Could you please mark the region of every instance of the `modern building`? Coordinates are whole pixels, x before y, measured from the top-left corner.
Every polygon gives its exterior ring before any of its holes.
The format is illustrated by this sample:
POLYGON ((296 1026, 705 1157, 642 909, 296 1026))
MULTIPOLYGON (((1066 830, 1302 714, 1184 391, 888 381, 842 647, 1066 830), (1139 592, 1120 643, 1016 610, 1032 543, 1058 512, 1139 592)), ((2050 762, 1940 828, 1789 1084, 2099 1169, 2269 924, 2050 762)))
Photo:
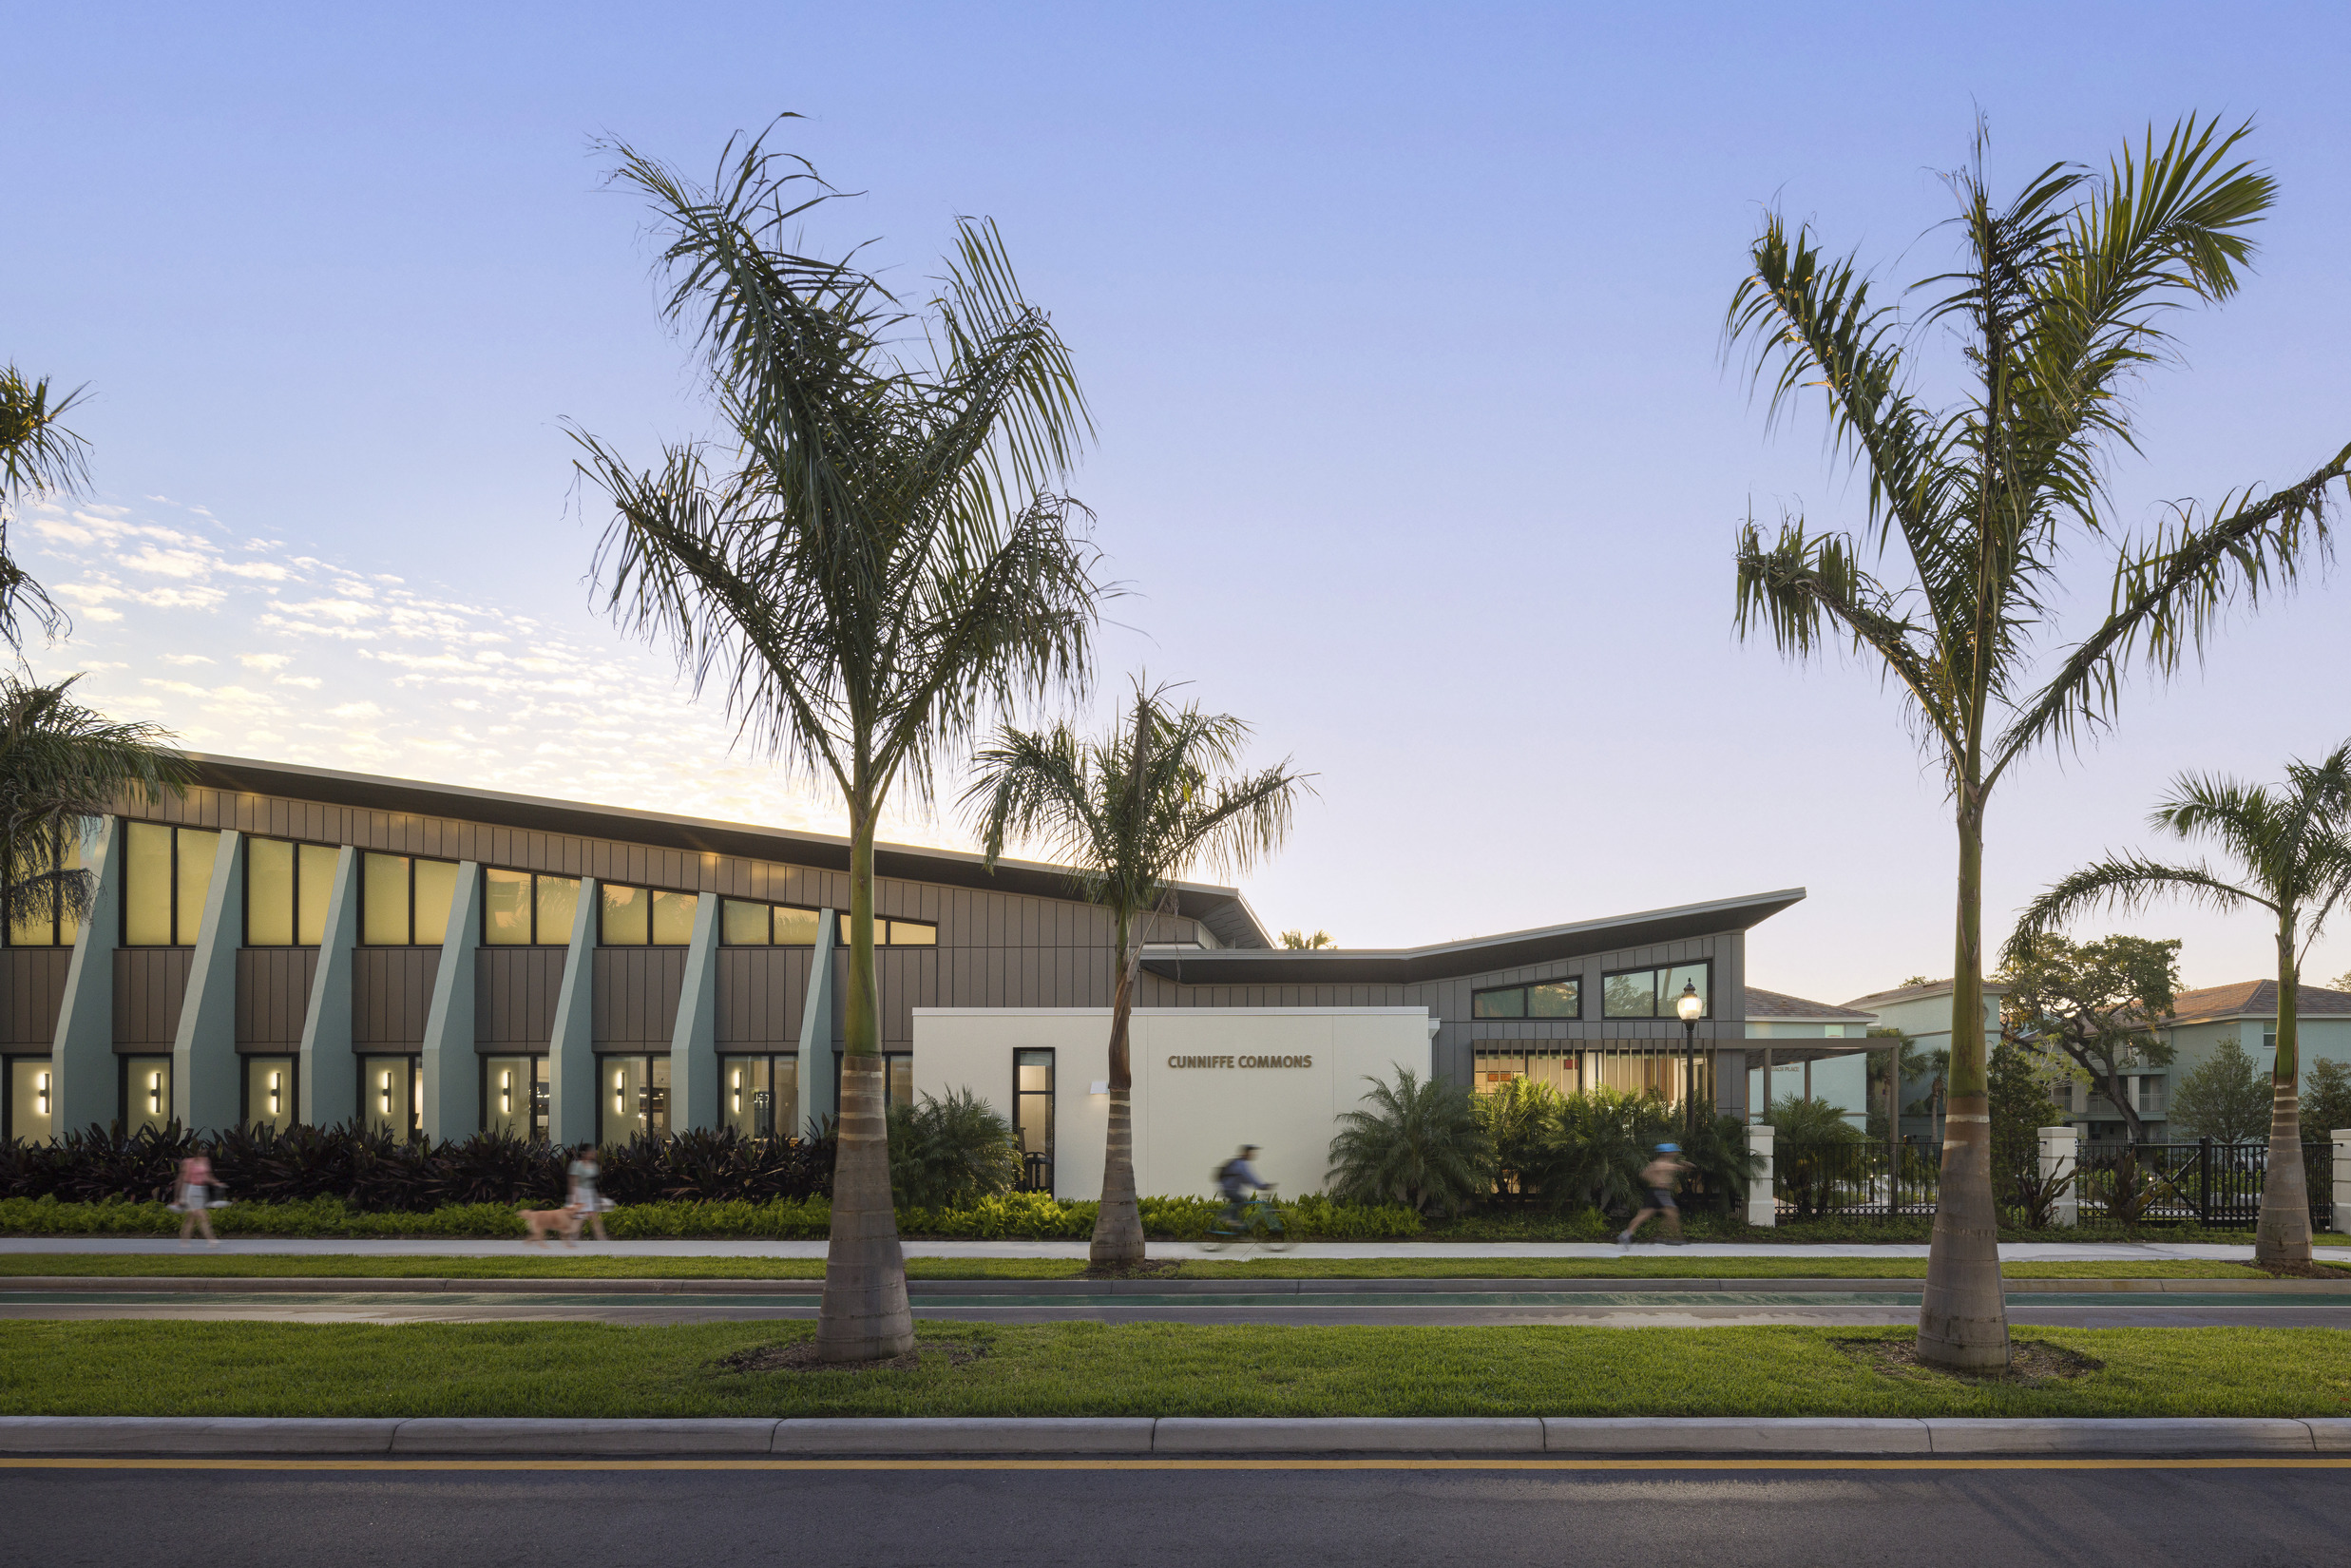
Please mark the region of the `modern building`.
MULTIPOLYGON (((1953 982, 1947 979, 1906 985, 1853 999, 1844 1005, 1872 1014, 1875 1027, 1899 1029, 1917 1052, 1925 1055, 1949 1052, 1953 1026, 1953 982)), ((1930 1072, 1906 1077, 1902 1089, 1903 1116, 1900 1132, 1905 1138, 1938 1138, 1941 1133, 1931 1114, 1909 1115, 1906 1108, 1931 1095, 1935 1076, 1930 1072)), ((1999 1008, 2009 988, 1987 980, 1983 994, 1983 1027, 1988 1049, 1999 1037, 1999 1008)))
MULTIPOLYGON (((97 879, 89 919, 7 931, 0 958, 0 1126, 21 1138, 99 1124, 366 1123, 445 1138, 488 1128, 569 1141, 709 1126, 788 1133, 836 1108, 849 846, 839 837, 218 756, 198 758, 199 787, 97 823, 78 851, 97 879)), ((1137 1041, 1155 1041, 1150 1092, 1172 1103, 1188 1095, 1219 1147, 1276 1095, 1302 1105, 1272 1119, 1312 1167, 1362 1075, 1401 1065, 1484 1088, 1522 1076, 1564 1086, 1618 1085, 1745 1113, 1749 1077, 1744 933, 1804 896, 1790 889, 1403 950, 1277 950, 1236 889, 1187 883, 1147 933, 1137 1041), (1295 1056, 1320 1066, 1242 1067, 1241 1060, 1295 1056), (1157 1066, 1163 1058, 1232 1059, 1232 1066, 1157 1066), (1674 1005, 1688 992, 1701 1016, 1686 1028, 1674 1005)), ((875 856, 879 1032, 894 1096, 968 1086, 1015 1119, 1041 1183, 1083 1192, 1077 1165, 1054 1176, 1063 1130, 1095 1124, 1112 984, 1111 926, 1059 867, 887 845, 875 856)), ((1170 1190, 1195 1190, 1206 1179, 1189 1134, 1165 1136, 1170 1190)), ((1789 1054, 1837 1039, 1825 1030, 1772 1042, 1789 1054)))
POLYGON ((1746 1032, 1750 1042, 1764 1042, 1760 1049, 1750 1045, 1750 1057, 1762 1057, 1751 1068, 1747 1097, 1751 1120, 1766 1120, 1770 1103, 1790 1098, 1818 1099, 1836 1105, 1856 1130, 1866 1130, 1869 1093, 1865 1045, 1825 1045, 1818 1041, 1866 1041, 1877 1015, 1849 1006, 1838 1006, 1749 986, 1745 995, 1746 1032))

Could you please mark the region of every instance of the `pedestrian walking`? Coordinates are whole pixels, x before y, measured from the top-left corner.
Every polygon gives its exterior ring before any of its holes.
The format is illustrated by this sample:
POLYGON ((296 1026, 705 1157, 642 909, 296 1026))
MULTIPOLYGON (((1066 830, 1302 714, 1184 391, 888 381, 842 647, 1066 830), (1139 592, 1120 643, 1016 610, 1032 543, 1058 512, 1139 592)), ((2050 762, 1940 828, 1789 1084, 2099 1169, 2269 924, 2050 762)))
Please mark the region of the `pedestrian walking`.
POLYGON ((209 1202, 217 1185, 208 1157, 199 1151, 180 1162, 173 1207, 183 1214, 181 1241, 183 1248, 190 1246, 193 1230, 201 1226, 208 1245, 216 1248, 220 1243, 209 1219, 209 1202))
POLYGON ((1659 1145, 1654 1157, 1643 1169, 1638 1179, 1651 1195, 1649 1200, 1616 1239, 1619 1252, 1629 1250, 1636 1232, 1653 1214, 1663 1214, 1670 1233, 1666 1239, 1669 1245, 1682 1245, 1681 1221, 1674 1195, 1682 1174, 1695 1168, 1683 1157, 1677 1144, 1669 1142, 1659 1145))
POLYGON ((578 1148, 568 1169, 567 1205, 575 1211, 572 1234, 576 1238, 583 1222, 593 1226, 596 1240, 609 1240, 602 1217, 603 1202, 598 1190, 600 1169, 597 1145, 583 1142, 578 1148))

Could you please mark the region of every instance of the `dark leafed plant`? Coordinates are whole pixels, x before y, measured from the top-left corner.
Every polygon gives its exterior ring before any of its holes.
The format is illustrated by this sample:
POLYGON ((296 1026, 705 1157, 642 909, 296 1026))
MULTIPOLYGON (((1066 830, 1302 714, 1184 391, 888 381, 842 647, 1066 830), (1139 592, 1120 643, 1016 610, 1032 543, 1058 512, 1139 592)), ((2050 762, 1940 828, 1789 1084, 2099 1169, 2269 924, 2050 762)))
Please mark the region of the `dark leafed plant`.
POLYGON ((1864 1136, 1834 1102, 1813 1098, 1789 1097, 1770 1102, 1769 1113, 1774 1134, 1773 1162, 1777 1192, 1791 1203, 1800 1220, 1843 1207, 1846 1195, 1858 1188, 1859 1167, 1855 1158, 1865 1146, 1864 1136))
POLYGON ((80 839, 85 824, 124 808, 175 795, 194 778, 185 757, 168 747, 169 734, 153 724, 114 721, 72 700, 71 690, 80 676, 47 684, 8 674, 0 677, 0 919, 11 924, 82 918, 87 913, 93 890, 89 872, 79 865, 80 839))
POLYGON ((1556 1196, 1551 1168, 1555 1155, 1563 1096, 1551 1086, 1521 1076, 1476 1098, 1475 1103, 1493 1147, 1497 1187, 1505 1194, 1556 1196))
POLYGON ((895 1200, 901 1208, 946 1209, 981 1197, 1011 1192, 1021 1176, 1022 1161, 1013 1128, 1003 1116, 965 1088, 941 1098, 926 1095, 915 1104, 889 1107, 891 1177, 895 1200))
POLYGON ((2281 790, 2213 775, 2182 774, 2150 818, 2151 826, 2182 841, 2212 842, 2237 863, 2233 880, 2204 864, 2170 865, 2136 855, 2109 856, 2062 879, 2027 906, 2009 947, 2012 953, 2029 953, 2055 927, 2096 907, 2133 912, 2164 897, 2181 897, 2225 912, 2259 908, 2272 921, 2278 988, 2276 1051, 2272 1073, 2268 1163, 2255 1241, 2257 1261, 2270 1265, 2310 1262, 2311 1239, 2298 1095, 2298 1021, 2301 967, 2331 915, 2351 893, 2351 740, 2318 763, 2290 762, 2281 790))
POLYGON ((1329 1149, 1328 1195, 1345 1202, 1403 1204, 1425 1214, 1455 1215, 1492 1188, 1492 1141, 1467 1090, 1431 1078, 1424 1081, 1409 1068, 1399 1068, 1393 1083, 1370 1079, 1363 1108, 1343 1113, 1329 1149))
POLYGON ((613 507, 597 570, 620 623, 672 647, 699 690, 716 676, 744 734, 758 750, 838 790, 849 816, 851 924, 833 1221, 816 1344, 828 1361, 896 1356, 912 1348, 912 1327, 890 1195, 873 954, 873 844, 878 816, 895 785, 926 796, 938 755, 965 743, 984 706, 1084 681, 1099 597, 1081 506, 1056 491, 1090 427, 1067 351, 1042 312, 1023 296, 994 225, 965 220, 938 293, 922 315, 903 310, 869 273, 796 250, 797 225, 834 194, 804 162, 730 142, 710 189, 620 143, 616 180, 647 199, 662 246, 666 319, 694 337, 724 435, 675 444, 642 469, 585 431, 581 471, 613 507))
POLYGON ((1116 969, 1107 1058, 1108 1111, 1103 1190, 1089 1254, 1096 1263, 1130 1265, 1144 1261, 1145 1249, 1133 1172, 1130 1023, 1147 922, 1173 897, 1173 880, 1198 864, 1236 876, 1276 849, 1288 831, 1297 795, 1310 786, 1287 762, 1252 773, 1237 771, 1249 728, 1237 718, 1170 704, 1164 688, 1147 689, 1138 681, 1131 719, 1099 738, 1084 741, 1066 724, 1038 733, 1007 728, 975 755, 975 779, 962 798, 980 817, 985 853, 992 868, 1009 839, 1030 843, 1071 870, 1082 893, 1113 913, 1116 969))
POLYGON ((1974 165, 1950 177, 1961 256, 1955 269, 1922 280, 1928 308, 1913 321, 1877 297, 1856 260, 1824 254, 1809 230, 1768 214, 1727 317, 1726 343, 1748 348, 1775 414, 1800 399, 1820 399, 1835 449, 1861 471, 1867 519, 1858 536, 1816 529, 1803 517, 1785 518, 1775 539, 1749 521, 1737 539, 1737 624, 1801 659, 1842 640, 1883 664, 1946 774, 1957 838, 1954 1025, 1943 1166, 1917 1347, 1923 1361, 1960 1368, 2005 1367, 2008 1348, 1988 1142, 1981 904, 1984 815, 1994 788, 2027 755, 2112 721, 2130 667, 2166 675, 2198 649, 2230 602, 2285 587, 2326 552, 2330 493, 2351 469, 2351 447, 2277 491, 2237 490, 2209 507, 2183 501, 2150 537, 2119 543, 2104 479, 2112 455, 2137 447, 2128 394, 2137 374, 2165 356, 2169 310, 2233 295, 2275 182, 2236 157, 2245 135, 2190 119, 2112 161, 2103 174, 2054 164, 2002 201, 1985 175, 1980 133, 1974 165), (2071 545, 2103 551, 2105 617, 2076 642, 2055 641, 2054 606, 2076 593, 2062 572, 2071 545), (1958 368, 1965 388, 1947 404, 1928 402, 1920 369, 1938 362, 1958 368), (1950 332, 1960 354, 1936 361, 1908 353, 1914 326, 1950 332))
POLYGON ((2170 1086, 2169 1125, 2176 1136, 2189 1139, 2208 1138, 2230 1144, 2255 1141, 2267 1129, 2273 1111, 2274 1096, 2271 1084, 2261 1078, 2254 1061, 2235 1035, 2221 1038, 2209 1055, 2178 1077, 2170 1086))
POLYGON ((1561 1097, 1543 1155, 1542 1186, 1556 1209, 1584 1204, 1614 1214, 1630 1214, 1646 1195, 1638 1177, 1660 1143, 1679 1139, 1679 1119, 1661 1098, 1601 1087, 1561 1097))

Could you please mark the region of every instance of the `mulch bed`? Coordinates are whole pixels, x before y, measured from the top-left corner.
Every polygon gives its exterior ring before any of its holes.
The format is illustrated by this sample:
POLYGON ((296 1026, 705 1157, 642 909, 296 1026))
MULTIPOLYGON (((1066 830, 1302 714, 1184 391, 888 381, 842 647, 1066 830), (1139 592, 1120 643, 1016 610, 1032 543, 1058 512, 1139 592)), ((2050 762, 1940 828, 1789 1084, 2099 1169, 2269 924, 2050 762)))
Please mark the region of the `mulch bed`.
POLYGON ((1972 1386, 2046 1386, 2103 1370, 2104 1362, 2071 1349, 2038 1341, 2012 1340, 2010 1365, 2004 1373, 1987 1374, 1957 1371, 1921 1362, 1912 1340, 1835 1340, 1843 1353, 1886 1376, 1908 1381, 1951 1381, 1972 1386))
POLYGON ((2341 1266, 2335 1266, 2315 1262, 2287 1262, 2273 1264, 2251 1263, 2246 1266, 2262 1270, 2273 1277, 2311 1278, 2340 1280, 2351 1278, 2351 1272, 2341 1266))
POLYGON ((814 1340, 750 1347, 718 1359, 717 1368, 728 1372, 861 1372, 874 1370, 919 1370, 927 1354, 942 1355, 949 1368, 963 1366, 984 1356, 986 1350, 965 1343, 917 1339, 914 1350, 897 1357, 859 1362, 827 1362, 819 1360, 814 1340))

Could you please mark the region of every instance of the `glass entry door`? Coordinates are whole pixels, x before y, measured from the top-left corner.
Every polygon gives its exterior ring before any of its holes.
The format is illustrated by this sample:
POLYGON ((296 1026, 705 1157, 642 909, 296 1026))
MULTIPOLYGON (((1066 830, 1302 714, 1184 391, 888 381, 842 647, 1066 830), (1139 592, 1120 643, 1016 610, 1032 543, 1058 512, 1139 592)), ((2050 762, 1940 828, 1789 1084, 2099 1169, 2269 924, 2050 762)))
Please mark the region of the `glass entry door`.
POLYGON ((1022 1190, 1053 1193, 1055 1052, 1050 1049, 1016 1049, 1015 1054, 1015 1125, 1023 1159, 1022 1190))

